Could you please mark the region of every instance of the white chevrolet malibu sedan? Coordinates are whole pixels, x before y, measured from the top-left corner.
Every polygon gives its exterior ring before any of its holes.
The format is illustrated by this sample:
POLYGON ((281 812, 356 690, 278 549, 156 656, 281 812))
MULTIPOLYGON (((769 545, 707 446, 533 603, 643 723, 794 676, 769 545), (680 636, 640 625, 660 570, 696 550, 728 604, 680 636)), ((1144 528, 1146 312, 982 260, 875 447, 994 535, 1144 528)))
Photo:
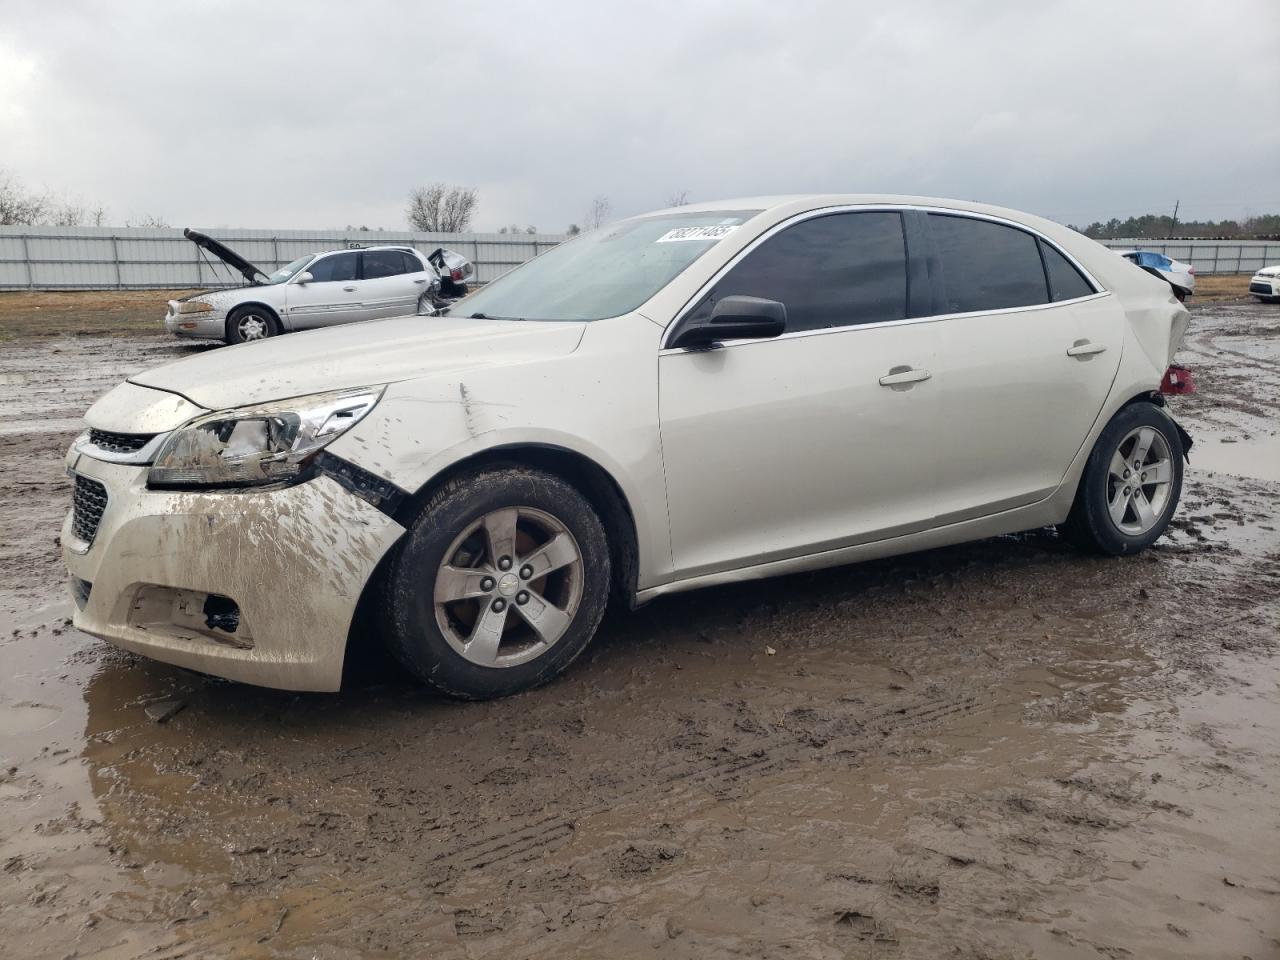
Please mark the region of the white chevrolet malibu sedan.
POLYGON ((973 203, 887 196, 800 196, 698 204, 627 219, 565 243, 459 302, 447 317, 391 319, 203 354, 131 377, 94 404, 67 458, 75 499, 61 536, 80 629, 154 659, 250 683, 308 691, 338 688, 349 638, 381 634, 409 674, 454 697, 510 695, 561 673, 592 639, 610 596, 628 605, 696 587, 808 570, 1054 524, 1080 545, 1113 555, 1138 553, 1162 535, 1178 503, 1188 438, 1167 414, 1159 387, 1190 317, 1168 286, 1075 232, 1034 216, 973 203))

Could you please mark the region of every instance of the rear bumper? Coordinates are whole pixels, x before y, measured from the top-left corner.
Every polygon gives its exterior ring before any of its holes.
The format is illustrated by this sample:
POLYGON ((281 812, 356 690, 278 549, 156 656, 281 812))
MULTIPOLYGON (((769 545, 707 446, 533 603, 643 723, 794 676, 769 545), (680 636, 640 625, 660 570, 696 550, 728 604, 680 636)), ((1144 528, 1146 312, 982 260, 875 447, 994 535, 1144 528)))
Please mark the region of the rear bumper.
POLYGON ((70 513, 62 529, 62 548, 78 607, 74 626, 123 648, 160 661, 238 681, 281 689, 326 691, 339 689, 348 633, 357 602, 377 563, 404 531, 400 525, 325 476, 290 488, 248 492, 158 492, 145 489, 146 468, 100 462, 72 453, 72 471, 98 481, 106 488, 106 505, 90 544, 76 536, 70 513), (208 594, 230 599, 239 607, 236 630, 207 623, 201 606, 208 594))

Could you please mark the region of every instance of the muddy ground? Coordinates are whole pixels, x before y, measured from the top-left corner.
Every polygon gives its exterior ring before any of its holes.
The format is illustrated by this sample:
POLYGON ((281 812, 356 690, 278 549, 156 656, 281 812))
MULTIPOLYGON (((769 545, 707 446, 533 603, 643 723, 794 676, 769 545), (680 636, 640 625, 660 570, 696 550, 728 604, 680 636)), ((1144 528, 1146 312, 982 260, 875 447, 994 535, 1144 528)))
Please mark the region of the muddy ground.
POLYGON ((130 372, 200 348, 151 337, 66 336, 10 339, 0 351, 0 920, 0 955, 19 957, 845 958, 1280 957, 1280 308, 1230 302, 1199 305, 1182 359, 1197 368, 1201 393, 1175 405, 1197 440, 1175 529, 1141 558, 1086 558, 1045 530, 876 563, 679 596, 607 621, 593 647, 560 682, 503 702, 462 705, 429 699, 372 657, 341 695, 296 695, 221 682, 126 655, 73 630, 55 538, 69 495, 60 460, 89 401, 130 372), (162 724, 146 708, 172 700, 185 708, 162 724))

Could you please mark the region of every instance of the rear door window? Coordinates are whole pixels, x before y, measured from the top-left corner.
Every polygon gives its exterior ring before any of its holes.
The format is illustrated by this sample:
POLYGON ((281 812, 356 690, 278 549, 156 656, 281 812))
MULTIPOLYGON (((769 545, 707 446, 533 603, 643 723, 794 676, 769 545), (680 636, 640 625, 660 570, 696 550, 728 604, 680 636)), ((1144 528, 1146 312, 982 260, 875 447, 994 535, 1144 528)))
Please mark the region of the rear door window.
POLYGON ((1051 300, 1055 302, 1091 295, 1096 292, 1075 266, 1070 263, 1057 249, 1041 240, 1040 245, 1049 286, 1051 300))
POLYGON ((389 277, 419 271, 423 268, 415 262, 411 263, 408 255, 401 251, 389 250, 374 250, 364 252, 364 279, 373 279, 389 277))
POLYGON ((332 254, 315 262, 309 269, 313 277, 314 282, 325 282, 348 281, 357 279, 358 263, 359 254, 354 252, 332 254))
POLYGON ((907 263, 902 218, 898 212, 856 212, 819 216, 796 224, 767 239, 728 272, 690 316, 708 316, 717 301, 725 296, 744 295, 780 301, 787 307, 787 332, 791 332, 904 319, 906 315, 907 289, 907 263))
POLYGON ((1022 230, 989 221, 954 215, 930 213, 927 219, 940 262, 945 290, 945 313, 960 313, 998 310, 1049 303, 1049 296, 1044 267, 1041 261, 1036 237, 1022 230))

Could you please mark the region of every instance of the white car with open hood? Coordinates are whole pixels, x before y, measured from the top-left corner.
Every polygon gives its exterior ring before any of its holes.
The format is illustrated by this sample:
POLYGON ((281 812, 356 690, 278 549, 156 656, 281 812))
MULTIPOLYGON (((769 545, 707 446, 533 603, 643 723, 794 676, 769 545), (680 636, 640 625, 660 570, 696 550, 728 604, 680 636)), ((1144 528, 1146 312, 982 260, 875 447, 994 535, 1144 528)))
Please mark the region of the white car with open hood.
POLYGON ((467 698, 506 695, 555 677, 587 646, 611 597, 625 605, 700 586, 801 571, 1051 525, 1082 546, 1114 555, 1138 553, 1163 533, 1177 505, 1189 437, 1172 421, 1159 388, 1190 317, 1167 285, 1069 229, 1029 214, 959 201, 859 195, 762 198, 686 206, 624 220, 564 243, 473 294, 438 319, 398 318, 200 354, 132 377, 95 403, 66 459, 75 499, 61 535, 80 629, 152 658, 237 680, 290 689, 338 689, 348 645, 380 634, 409 673, 443 692, 467 698))
POLYGON ((310 253, 269 274, 218 240, 188 228, 183 233, 204 254, 211 254, 244 279, 245 285, 227 289, 203 291, 169 302, 164 322, 167 330, 176 336, 222 340, 230 344, 259 340, 296 330, 413 314, 428 314, 466 294, 473 266, 464 256, 442 247, 426 255, 412 246, 374 246, 310 253))

